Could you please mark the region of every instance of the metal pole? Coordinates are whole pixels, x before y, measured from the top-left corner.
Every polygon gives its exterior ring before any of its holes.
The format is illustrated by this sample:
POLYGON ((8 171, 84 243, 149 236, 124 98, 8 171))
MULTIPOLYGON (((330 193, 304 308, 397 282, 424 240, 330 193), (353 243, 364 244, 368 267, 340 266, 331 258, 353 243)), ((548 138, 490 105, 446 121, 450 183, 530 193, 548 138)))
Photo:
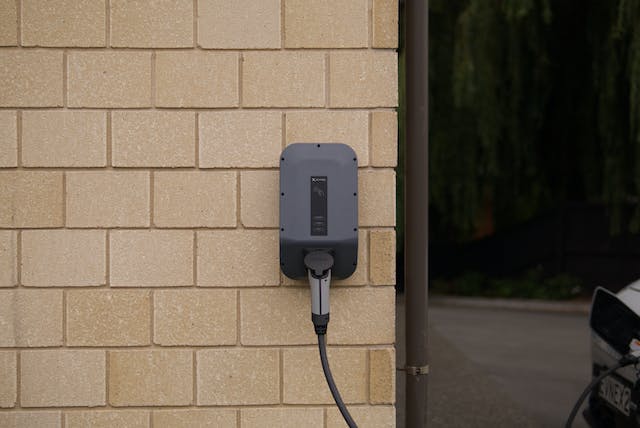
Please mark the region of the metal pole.
POLYGON ((406 347, 406 426, 412 428, 427 427, 427 321, 428 285, 428 0, 406 0, 406 126, 407 132, 405 166, 405 261, 406 347))

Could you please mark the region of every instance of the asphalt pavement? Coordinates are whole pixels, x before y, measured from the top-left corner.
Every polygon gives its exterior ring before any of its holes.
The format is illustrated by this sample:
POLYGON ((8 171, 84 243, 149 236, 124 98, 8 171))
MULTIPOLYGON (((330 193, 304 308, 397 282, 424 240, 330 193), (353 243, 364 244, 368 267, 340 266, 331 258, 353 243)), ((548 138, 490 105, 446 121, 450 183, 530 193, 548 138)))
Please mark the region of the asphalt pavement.
MULTIPOLYGON (((579 311, 544 311, 544 304, 534 310, 437 306, 429 307, 429 387, 427 405, 430 428, 451 427, 539 428, 562 427, 576 399, 590 380, 590 353, 587 314, 579 311)), ((398 367, 404 366, 404 314, 403 295, 398 297, 397 355, 398 367)), ((397 409, 397 427, 404 428, 404 373, 398 370, 397 383, 398 398, 397 409)), ((574 424, 576 428, 587 426, 580 415, 574 424)))

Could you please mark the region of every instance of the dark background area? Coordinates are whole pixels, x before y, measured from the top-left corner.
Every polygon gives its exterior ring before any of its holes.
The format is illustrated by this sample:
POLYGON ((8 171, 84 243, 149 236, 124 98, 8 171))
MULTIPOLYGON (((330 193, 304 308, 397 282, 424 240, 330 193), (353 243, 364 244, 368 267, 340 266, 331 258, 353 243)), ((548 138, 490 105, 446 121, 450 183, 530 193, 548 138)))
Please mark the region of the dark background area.
POLYGON ((640 277, 640 234, 618 234, 612 236, 609 232, 610 219, 604 206, 577 203, 573 203, 536 217, 510 229, 466 244, 445 243, 435 243, 430 246, 430 265, 432 278, 452 277, 463 272, 477 272, 487 276, 500 278, 517 276, 524 272, 538 269, 542 271, 540 276, 555 277, 567 273, 576 279, 571 284, 581 283, 589 290, 600 285, 616 290, 640 277))
MULTIPOLYGON (((430 83, 430 271, 432 291, 510 297, 566 298, 589 295, 594 286, 602 285, 615 290, 640 277, 640 24, 640 2, 633 0, 500 0, 430 0, 430 83), (547 292, 531 292, 532 283, 539 283, 547 292)), ((399 173, 398 178, 398 285, 403 288, 402 162, 404 158, 404 83, 401 78, 399 173)), ((401 35, 400 76, 404 75, 404 55, 401 35)))

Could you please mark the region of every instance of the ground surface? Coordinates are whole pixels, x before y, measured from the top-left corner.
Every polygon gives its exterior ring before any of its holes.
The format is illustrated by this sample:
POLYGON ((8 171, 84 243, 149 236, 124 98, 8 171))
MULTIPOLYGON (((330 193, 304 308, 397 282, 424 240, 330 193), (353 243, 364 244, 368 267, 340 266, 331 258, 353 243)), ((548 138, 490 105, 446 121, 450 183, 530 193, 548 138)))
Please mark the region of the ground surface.
MULTIPOLYGON (((429 333, 430 365, 428 406, 430 427, 519 427, 559 427, 563 425, 575 401, 590 379, 589 333, 586 314, 569 314, 523 311, 442 307, 430 307, 429 312, 430 324, 429 333)), ((398 367, 404 366, 404 310, 402 296, 398 298, 398 367)), ((404 427, 404 375, 398 371, 398 428, 404 427)), ((573 427, 587 427, 580 416, 573 427)))

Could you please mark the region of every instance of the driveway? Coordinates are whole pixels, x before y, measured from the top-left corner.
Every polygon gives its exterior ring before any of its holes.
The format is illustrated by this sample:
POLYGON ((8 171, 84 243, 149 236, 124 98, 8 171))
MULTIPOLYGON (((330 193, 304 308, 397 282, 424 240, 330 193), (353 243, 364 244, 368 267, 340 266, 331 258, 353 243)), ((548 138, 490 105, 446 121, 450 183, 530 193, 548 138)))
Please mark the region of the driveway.
MULTIPOLYGON (((429 309, 430 326, 429 337, 430 365, 428 406, 430 427, 557 427, 563 425, 575 401, 590 379, 589 333, 586 314, 570 314, 492 309, 478 309, 435 306, 429 309)), ((404 374, 398 371, 398 427, 404 427, 404 374)), ((404 317, 403 296, 398 297, 398 344, 404 340, 404 317)), ((398 348, 398 368, 404 364, 404 350, 402 344, 398 348)), ((573 427, 587 427, 582 418, 578 417, 573 427)))

